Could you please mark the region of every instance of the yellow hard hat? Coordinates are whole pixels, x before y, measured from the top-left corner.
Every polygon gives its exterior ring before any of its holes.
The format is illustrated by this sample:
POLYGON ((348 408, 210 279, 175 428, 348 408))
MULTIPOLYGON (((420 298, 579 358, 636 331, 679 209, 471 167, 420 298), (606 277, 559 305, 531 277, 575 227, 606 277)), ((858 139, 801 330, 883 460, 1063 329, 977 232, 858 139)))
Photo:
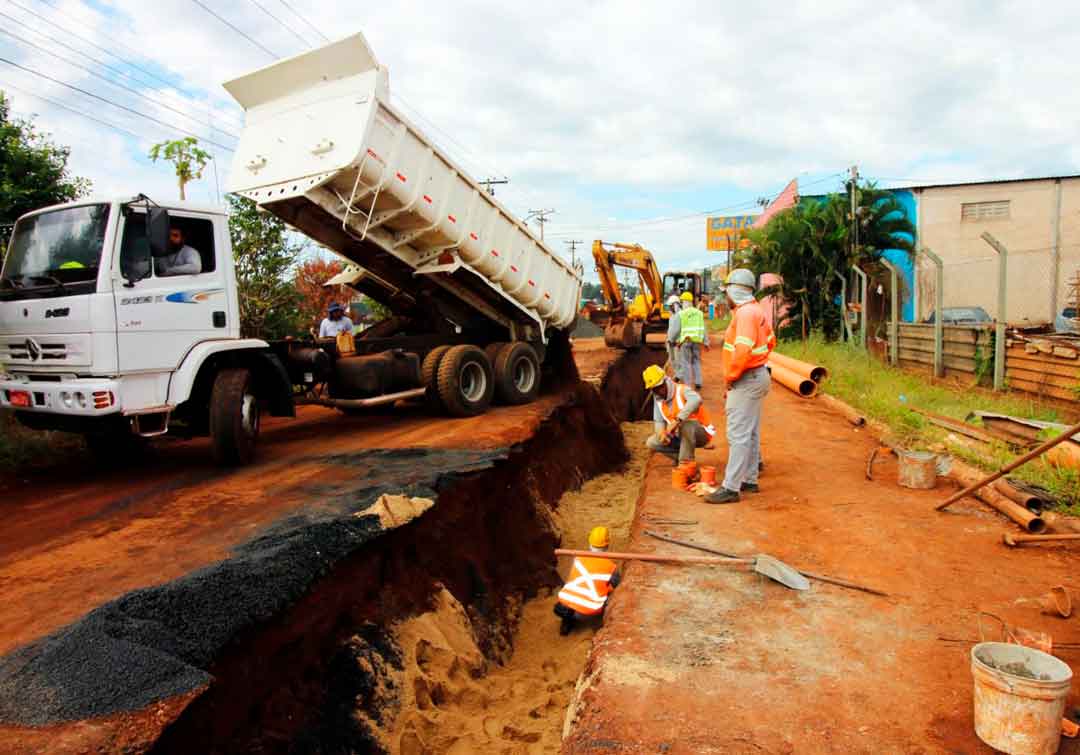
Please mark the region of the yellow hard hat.
POLYGON ((608 528, 601 526, 596 526, 590 532, 588 538, 588 543, 591 547, 598 548, 608 548, 610 540, 608 528))
POLYGON ((687 302, 693 302, 693 294, 688 291, 684 291, 681 295, 681 300, 687 302))
POLYGON ((650 390, 654 388, 664 381, 665 375, 664 369, 657 365, 651 365, 643 371, 643 379, 646 390, 650 390))

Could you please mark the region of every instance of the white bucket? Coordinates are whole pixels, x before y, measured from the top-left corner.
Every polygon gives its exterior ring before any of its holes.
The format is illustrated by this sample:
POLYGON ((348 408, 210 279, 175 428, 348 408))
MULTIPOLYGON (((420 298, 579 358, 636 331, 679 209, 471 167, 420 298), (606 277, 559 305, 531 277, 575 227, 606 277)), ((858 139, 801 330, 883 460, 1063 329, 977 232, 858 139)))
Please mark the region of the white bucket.
POLYGON ((995 642, 982 642, 971 649, 971 664, 974 681, 974 721, 976 733, 980 739, 995 749, 1015 755, 1052 755, 1058 751, 1061 733, 1060 727, 1072 676, 1071 667, 1055 657, 1034 649, 1018 645, 995 642), (1026 669, 1034 678, 1007 670, 1026 669))

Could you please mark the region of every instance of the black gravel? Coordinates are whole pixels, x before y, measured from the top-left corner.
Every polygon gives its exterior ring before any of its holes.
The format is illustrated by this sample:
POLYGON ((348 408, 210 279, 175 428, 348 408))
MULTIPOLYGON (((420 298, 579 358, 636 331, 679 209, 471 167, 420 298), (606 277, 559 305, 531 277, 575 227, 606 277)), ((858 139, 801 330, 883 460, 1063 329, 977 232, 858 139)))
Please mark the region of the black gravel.
POLYGON ((328 573, 334 565, 383 532, 376 515, 355 517, 387 492, 434 498, 438 490, 462 474, 488 468, 507 456, 507 450, 469 451, 433 449, 368 450, 332 457, 329 462, 356 468, 358 474, 346 483, 313 489, 313 503, 272 524, 233 551, 232 557, 162 585, 136 590, 95 609, 75 623, 0 658, 0 723, 40 726, 141 709, 152 702, 194 690, 212 681, 208 670, 223 647, 242 630, 270 619, 300 598, 314 581, 328 573))

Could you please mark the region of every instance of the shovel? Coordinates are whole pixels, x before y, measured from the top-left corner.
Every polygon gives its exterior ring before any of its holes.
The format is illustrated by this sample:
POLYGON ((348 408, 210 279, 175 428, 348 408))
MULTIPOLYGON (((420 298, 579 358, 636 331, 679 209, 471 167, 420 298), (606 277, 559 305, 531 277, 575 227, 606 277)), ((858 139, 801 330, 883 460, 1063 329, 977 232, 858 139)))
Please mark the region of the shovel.
POLYGON ((791 589, 803 591, 808 590, 810 586, 808 580, 794 568, 771 556, 762 553, 751 558, 706 557, 614 552, 604 552, 564 549, 555 549, 555 556, 562 556, 603 558, 617 561, 621 560, 681 564, 695 564, 725 566, 734 565, 749 565, 753 571, 781 584, 791 589))

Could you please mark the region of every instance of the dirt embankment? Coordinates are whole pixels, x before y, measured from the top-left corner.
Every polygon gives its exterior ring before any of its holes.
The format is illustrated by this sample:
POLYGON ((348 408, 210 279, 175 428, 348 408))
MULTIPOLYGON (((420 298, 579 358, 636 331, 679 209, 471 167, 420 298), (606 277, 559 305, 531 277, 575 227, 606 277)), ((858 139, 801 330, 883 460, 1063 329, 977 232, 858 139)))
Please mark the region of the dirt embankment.
MULTIPOLYGON (((528 662, 521 678, 501 677, 497 669, 512 656, 516 629, 523 620, 529 629, 554 625, 549 606, 522 605, 560 582, 551 550, 559 543, 558 500, 595 475, 618 468, 628 460, 617 420, 625 418, 625 406, 641 401, 640 372, 656 355, 644 351, 628 354, 609 372, 600 389, 581 383, 532 438, 490 469, 462 476, 446 475, 437 482, 438 503, 421 518, 379 538, 339 564, 287 611, 232 639, 227 653, 211 666, 212 684, 159 739, 154 752, 274 751, 295 750, 317 752, 442 749, 425 741, 432 734, 423 709, 461 705, 461 714, 486 699, 493 704, 520 693, 525 716, 551 708, 558 723, 578 671, 528 662), (548 700, 540 700, 527 686, 541 683, 554 688, 548 700), (486 675, 492 680, 487 687, 475 685, 486 675)), ((511 745, 546 747, 544 735, 515 726, 521 712, 510 706, 483 733, 511 745)), ((541 632, 534 642, 518 639, 518 646, 550 647, 553 636, 541 632)), ((588 636, 573 639, 582 644, 578 658, 584 659, 588 636)), ((441 726, 449 728, 456 713, 449 712, 441 726)), ((467 747, 475 740, 462 735, 459 747, 467 747)))

